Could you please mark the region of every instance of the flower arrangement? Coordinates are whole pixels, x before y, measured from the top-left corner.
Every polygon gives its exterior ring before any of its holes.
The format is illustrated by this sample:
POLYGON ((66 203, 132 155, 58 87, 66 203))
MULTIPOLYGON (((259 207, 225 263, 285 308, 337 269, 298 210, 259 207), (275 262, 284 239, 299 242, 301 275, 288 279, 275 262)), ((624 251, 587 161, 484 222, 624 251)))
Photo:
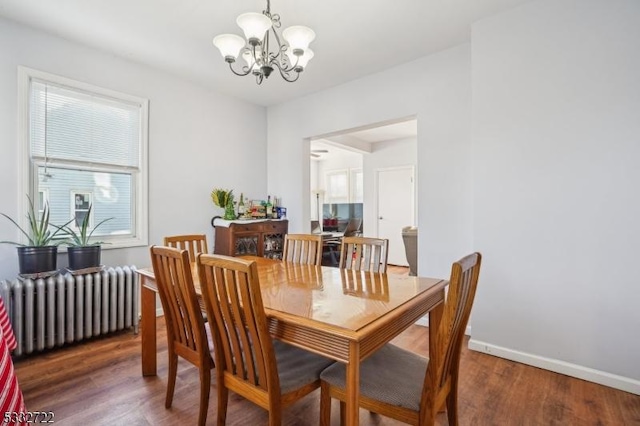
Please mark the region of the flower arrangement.
POLYGON ((214 205, 225 209, 224 219, 229 220, 237 219, 236 218, 234 206, 234 197, 233 190, 227 190, 218 188, 214 188, 211 193, 211 197, 214 205))

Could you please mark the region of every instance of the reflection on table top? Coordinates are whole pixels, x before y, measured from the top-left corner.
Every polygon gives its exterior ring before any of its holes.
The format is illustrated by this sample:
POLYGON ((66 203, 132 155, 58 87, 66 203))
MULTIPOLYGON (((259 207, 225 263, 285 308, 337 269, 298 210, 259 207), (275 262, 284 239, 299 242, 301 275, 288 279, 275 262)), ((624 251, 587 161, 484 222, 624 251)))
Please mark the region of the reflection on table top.
MULTIPOLYGON (((440 279, 364 272, 357 272, 336 268, 294 264, 257 257, 245 256, 244 259, 256 261, 262 290, 263 303, 269 316, 288 320, 294 319, 300 322, 320 322, 331 328, 336 327, 349 332, 356 332, 403 304, 418 296, 424 296, 435 293, 443 288, 446 282, 440 279)), ((145 276, 153 279, 153 271, 149 268, 138 271, 145 276)), ((195 291, 200 292, 197 273, 194 273, 195 291)), ((148 283, 144 284, 155 289, 155 283, 148 283)))

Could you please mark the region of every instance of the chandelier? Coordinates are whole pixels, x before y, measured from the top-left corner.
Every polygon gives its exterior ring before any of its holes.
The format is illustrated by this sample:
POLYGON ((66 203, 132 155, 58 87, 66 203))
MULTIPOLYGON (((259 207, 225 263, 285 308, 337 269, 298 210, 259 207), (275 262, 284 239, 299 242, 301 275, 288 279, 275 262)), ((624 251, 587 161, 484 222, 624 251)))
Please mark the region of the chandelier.
POLYGON ((270 7, 270 0, 267 0, 267 8, 261 13, 245 13, 239 16, 236 21, 239 27, 243 30, 246 40, 236 34, 222 34, 215 37, 212 42, 219 50, 233 73, 239 76, 255 75, 257 84, 262 84, 263 79, 268 78, 274 69, 278 69, 283 79, 290 83, 297 80, 309 61, 315 55, 308 45, 315 37, 314 31, 304 26, 292 26, 287 28, 282 32, 283 42, 277 31, 281 25, 279 14, 271 14, 270 7), (234 64, 240 53, 246 65, 241 66, 239 70, 234 69, 234 64))

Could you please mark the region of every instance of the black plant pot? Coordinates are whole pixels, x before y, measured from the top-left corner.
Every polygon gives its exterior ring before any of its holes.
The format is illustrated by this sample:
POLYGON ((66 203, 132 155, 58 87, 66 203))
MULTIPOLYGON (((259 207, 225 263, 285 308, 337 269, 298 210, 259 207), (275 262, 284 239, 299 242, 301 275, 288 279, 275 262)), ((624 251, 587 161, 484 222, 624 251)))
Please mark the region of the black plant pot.
POLYGON ((100 266, 101 258, 101 245, 93 245, 91 246, 71 246, 67 248, 69 264, 69 269, 74 271, 89 268, 100 266))
POLYGON ((57 246, 22 246, 17 248, 18 252, 19 270, 19 274, 34 274, 53 271, 57 270, 57 246))

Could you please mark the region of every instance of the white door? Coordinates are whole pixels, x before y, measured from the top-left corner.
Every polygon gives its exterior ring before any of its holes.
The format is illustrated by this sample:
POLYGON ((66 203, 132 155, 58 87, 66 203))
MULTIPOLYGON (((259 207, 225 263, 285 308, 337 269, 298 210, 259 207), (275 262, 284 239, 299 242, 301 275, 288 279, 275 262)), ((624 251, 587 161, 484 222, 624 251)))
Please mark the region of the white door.
POLYGON ((390 169, 380 169, 376 171, 378 218, 378 237, 389 239, 389 247, 388 264, 408 266, 406 258, 402 236, 402 227, 414 226, 414 166, 407 166, 390 169))

